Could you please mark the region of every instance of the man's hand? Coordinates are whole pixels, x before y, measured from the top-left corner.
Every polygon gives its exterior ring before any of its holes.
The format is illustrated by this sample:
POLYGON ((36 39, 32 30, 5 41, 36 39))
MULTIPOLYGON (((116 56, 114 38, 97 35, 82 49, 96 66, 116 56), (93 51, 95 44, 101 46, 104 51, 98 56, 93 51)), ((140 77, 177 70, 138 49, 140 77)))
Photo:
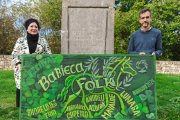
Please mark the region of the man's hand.
POLYGON ((156 55, 154 51, 152 54, 152 55, 156 55))
POLYGON ((145 55, 145 52, 139 52, 139 55, 145 55))

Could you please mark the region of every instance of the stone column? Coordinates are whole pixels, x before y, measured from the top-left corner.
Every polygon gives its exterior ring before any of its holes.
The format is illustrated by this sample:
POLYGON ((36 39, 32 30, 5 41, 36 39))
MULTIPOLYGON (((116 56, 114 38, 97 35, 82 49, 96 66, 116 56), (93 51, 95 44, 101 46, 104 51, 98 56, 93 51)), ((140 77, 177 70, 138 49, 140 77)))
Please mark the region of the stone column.
POLYGON ((62 0, 62 24, 61 45, 61 53, 64 54, 112 54, 114 51, 114 10, 113 6, 114 2, 113 0, 62 0))

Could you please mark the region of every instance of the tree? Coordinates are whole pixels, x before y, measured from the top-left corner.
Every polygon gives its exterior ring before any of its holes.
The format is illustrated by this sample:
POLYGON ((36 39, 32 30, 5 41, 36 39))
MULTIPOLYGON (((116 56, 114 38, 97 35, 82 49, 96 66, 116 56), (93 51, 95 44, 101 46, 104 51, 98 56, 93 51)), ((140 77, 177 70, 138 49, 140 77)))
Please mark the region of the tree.
POLYGON ((145 7, 150 8, 152 11, 153 20, 152 22, 152 26, 161 30, 163 39, 163 44, 164 52, 162 57, 161 57, 157 59, 166 60, 180 60, 180 56, 179 55, 180 51, 176 48, 180 48, 180 21, 179 4, 178 0, 165 0, 161 1, 155 0, 147 4, 146 0, 141 2, 136 1, 130 9, 129 11, 125 12, 121 10, 121 8, 116 9, 115 16, 115 53, 127 53, 127 50, 130 37, 132 33, 136 30, 140 28, 140 25, 138 21, 138 16, 139 10, 145 7))
MULTIPOLYGON (((0 50, 0 54, 10 54, 18 37, 19 37, 26 34, 26 29, 22 26, 14 26, 14 24, 19 18, 23 18, 24 20, 31 17, 39 20, 41 24, 42 29, 41 29, 40 33, 46 37, 53 53, 60 53, 60 39, 61 19, 61 0, 56 0, 46 1, 46 4, 44 0, 30 0, 32 1, 25 3, 27 4, 20 3, 12 5, 7 9, 6 7, 1 7, 0 10, 2 14, 1 15, 2 19, 1 20, 1 29, 0 33, 1 45, 2 43, 0 50), (7 45, 9 41, 11 43, 8 47, 7 45)), ((20 22, 24 22, 23 20, 20 22)), ((16 24, 19 25, 21 24, 16 24)))
POLYGON ((40 17, 42 24, 48 28, 52 29, 51 37, 49 39, 49 41, 48 41, 51 47, 53 53, 60 53, 61 37, 60 39, 61 30, 60 32, 61 28, 61 21, 62 5, 62 1, 60 0, 47 0, 45 3, 44 0, 39 0, 39 4, 38 5, 40 6, 38 6, 40 13, 40 17))
POLYGON ((11 54, 14 44, 15 40, 16 41, 18 34, 14 29, 13 25, 13 21, 9 15, 7 13, 7 8, 5 7, 1 7, 0 12, 1 16, 0 21, 0 54, 11 54))
POLYGON ((163 37, 163 44, 164 52, 163 59, 168 60, 180 60, 180 54, 179 56, 180 51, 179 47, 180 49, 180 12, 179 14, 180 9, 180 7, 179 9, 180 4, 178 0, 164 0, 160 2, 156 1, 154 1, 153 4, 149 5, 149 6, 153 11, 153 20, 154 18, 152 25, 160 29, 162 33, 163 37))

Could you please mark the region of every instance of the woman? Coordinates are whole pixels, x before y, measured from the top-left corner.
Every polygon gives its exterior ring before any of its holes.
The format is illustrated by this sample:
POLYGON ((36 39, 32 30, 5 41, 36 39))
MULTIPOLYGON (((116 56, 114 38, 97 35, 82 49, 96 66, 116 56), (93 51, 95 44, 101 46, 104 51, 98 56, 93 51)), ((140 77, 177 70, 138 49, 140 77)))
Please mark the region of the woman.
POLYGON ((16 107, 19 107, 20 99, 20 87, 21 69, 21 61, 20 56, 23 54, 51 54, 51 51, 47 42, 44 38, 40 37, 39 36, 40 25, 38 21, 38 20, 31 18, 27 20, 26 20, 24 24, 24 28, 25 27, 27 31, 27 35, 24 37, 19 37, 17 41, 12 52, 12 60, 14 67, 14 74, 16 85, 16 107))

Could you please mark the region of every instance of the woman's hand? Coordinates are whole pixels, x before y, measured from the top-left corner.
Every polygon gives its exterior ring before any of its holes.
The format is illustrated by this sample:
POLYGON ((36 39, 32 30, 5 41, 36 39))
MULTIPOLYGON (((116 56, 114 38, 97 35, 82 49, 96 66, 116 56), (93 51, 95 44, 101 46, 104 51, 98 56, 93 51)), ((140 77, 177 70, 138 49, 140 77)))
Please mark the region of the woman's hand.
POLYGON ((18 71, 21 71, 21 64, 18 64, 17 67, 18 67, 18 71))

